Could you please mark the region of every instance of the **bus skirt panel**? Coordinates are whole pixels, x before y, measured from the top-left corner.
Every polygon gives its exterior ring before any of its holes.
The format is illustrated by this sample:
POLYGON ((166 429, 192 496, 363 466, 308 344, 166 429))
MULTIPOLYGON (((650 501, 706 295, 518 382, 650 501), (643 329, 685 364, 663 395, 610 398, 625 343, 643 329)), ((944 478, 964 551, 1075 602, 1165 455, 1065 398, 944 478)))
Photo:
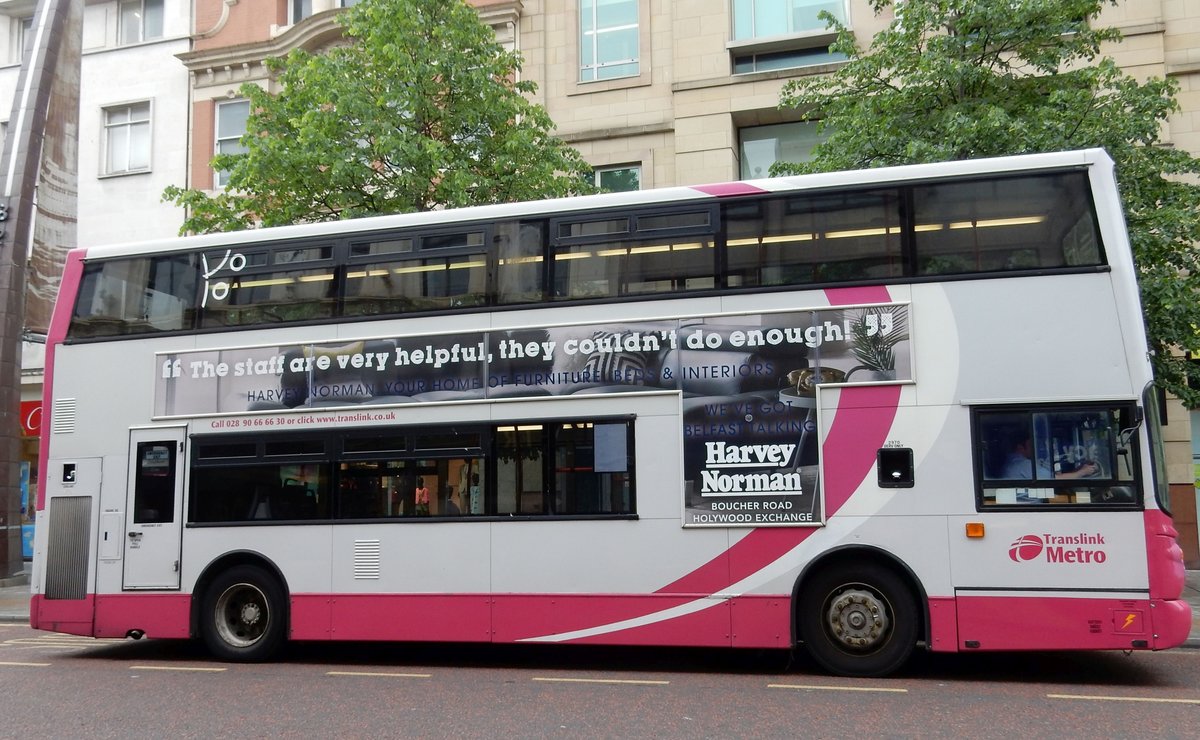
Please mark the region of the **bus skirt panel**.
POLYGON ((995 595, 964 595, 960 592, 957 601, 959 650, 1041 650, 1166 649, 1183 643, 1191 627, 1191 613, 1188 603, 1177 600, 1134 598, 995 595))

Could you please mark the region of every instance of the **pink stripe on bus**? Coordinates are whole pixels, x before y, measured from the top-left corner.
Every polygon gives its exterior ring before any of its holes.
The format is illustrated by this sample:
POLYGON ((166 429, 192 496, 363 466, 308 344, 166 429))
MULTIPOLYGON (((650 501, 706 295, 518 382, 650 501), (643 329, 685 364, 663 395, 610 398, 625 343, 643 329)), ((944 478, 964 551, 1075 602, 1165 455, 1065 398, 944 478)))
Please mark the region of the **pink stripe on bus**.
POLYGON ((53 393, 54 365, 56 348, 67 336, 71 316, 82 278, 85 250, 77 249, 68 253, 45 345, 43 395, 43 431, 39 437, 38 482, 36 493, 36 511, 45 510, 45 483, 48 472, 49 450, 53 393))
POLYGON ((690 573, 656 591, 660 594, 683 594, 706 595, 718 592, 754 573, 783 556, 810 536, 816 529, 812 527, 755 528, 728 549, 690 573))
MULTIPOLYGON (((826 479, 822 484, 827 518, 833 516, 866 478, 875 462, 875 456, 894 420, 900 393, 900 386, 865 386, 842 388, 838 412, 828 437, 823 444, 823 454, 833 454, 835 461, 825 460, 824 468, 826 479), (846 413, 848 406, 861 411, 846 413)), ((714 594, 771 564, 803 542, 818 529, 811 527, 780 527, 754 529, 727 550, 693 571, 659 589, 656 593, 714 594)), ((889 290, 883 286, 868 286, 859 288, 837 288, 824 291, 831 305, 846 305, 858 303, 882 303, 890 300, 889 290)))
MULTIPOLYGON (((791 643, 791 607, 788 595, 718 598, 666 618, 639 620, 639 615, 655 615, 693 600, 686 598, 645 594, 292 594, 290 601, 291 639, 302 641, 355 640, 515 643, 545 636, 548 643, 785 648, 791 643), (620 625, 621 629, 599 629, 593 634, 570 634, 597 625, 620 625)), ((929 599, 934 652, 1081 649, 1165 649, 1183 644, 1192 625, 1189 604, 1181 600, 1107 598, 1096 596, 1068 597, 1040 595, 1009 596, 962 595, 929 599)), ((178 593, 123 593, 73 600, 48 600, 36 594, 31 601, 31 625, 39 629, 100 637, 121 637, 134 628, 153 638, 185 638, 190 636, 190 595, 178 593)))
POLYGON ((822 443, 823 473, 822 491, 828 516, 833 516, 849 499, 870 473, 875 464, 877 452, 883 445, 894 421, 901 390, 899 385, 843 387, 835 421, 822 443))
POLYGON ((757 194, 768 192, 760 188, 755 187, 743 182, 726 183, 692 186, 692 189, 699 191, 712 196, 722 197, 738 195, 757 194))
POLYGON ((80 249, 70 250, 67 256, 57 299, 48 330, 47 343, 62 341, 66 338, 73 309, 82 278, 83 266, 83 260, 87 251, 80 249))
POLYGON ((831 306, 879 303, 885 303, 891 301, 890 293, 885 286, 862 286, 858 287, 832 288, 824 290, 831 306))

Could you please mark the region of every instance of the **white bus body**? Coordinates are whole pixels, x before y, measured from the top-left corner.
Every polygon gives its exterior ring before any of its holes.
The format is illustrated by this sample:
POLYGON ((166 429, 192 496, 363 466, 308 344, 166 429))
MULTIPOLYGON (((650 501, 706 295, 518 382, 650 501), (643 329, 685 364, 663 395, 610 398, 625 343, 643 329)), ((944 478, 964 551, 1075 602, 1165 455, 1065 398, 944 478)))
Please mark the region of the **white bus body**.
POLYGON ((626 644, 785 648, 804 643, 831 672, 872 676, 895 670, 918 642, 935 651, 1166 648, 1182 643, 1190 627, 1181 556, 1162 493, 1149 365, 1135 275, 1110 162, 1102 152, 1088 151, 871 170, 272 229, 72 252, 48 345, 31 620, 36 628, 103 637, 203 638, 225 659, 266 659, 284 639, 626 644), (534 275, 549 282, 539 300, 496 305, 514 256, 471 243, 437 262, 415 247, 382 271, 399 284, 421 270, 427 306, 348 317, 355 279, 369 280, 389 245, 467 225, 498 241, 505 223, 542 230, 534 275), (296 281, 337 281, 327 317, 262 325, 261 312, 291 310, 236 297, 286 282, 270 266, 328 242, 332 261, 296 281), (100 265, 163 255, 191 255, 194 285, 181 301, 144 286, 138 311, 104 308, 131 295, 103 293, 100 265), (1057 215, 988 210, 1051 176, 1050 193, 1077 175, 1087 202, 1072 229, 1048 225, 1057 215), (818 276, 833 260, 799 264, 790 255, 838 240, 879 245, 899 256, 853 262, 856 278, 818 276), (649 233, 589 245, 594 224, 645 211, 649 233), (902 220, 838 226, 827 213, 861 215, 880 192, 902 220), (683 278, 629 265, 654 250, 667 250, 683 278), (752 232, 752 209, 780 211, 783 227, 752 232), (922 202, 947 198, 945 218, 924 219, 922 202), (622 293, 607 286, 616 253, 623 259, 622 293), (692 261, 697 250, 713 250, 713 278, 692 261), (959 181, 992 196, 952 200, 959 181), (1051 237, 1062 264, 1035 262, 1051 237), (1016 444, 1037 448, 1020 473, 1016 444), (184 302, 184 326, 154 319, 178 313, 184 302), (960 251, 924 259, 944 242, 960 251), (411 490, 433 485, 430 503, 411 490))

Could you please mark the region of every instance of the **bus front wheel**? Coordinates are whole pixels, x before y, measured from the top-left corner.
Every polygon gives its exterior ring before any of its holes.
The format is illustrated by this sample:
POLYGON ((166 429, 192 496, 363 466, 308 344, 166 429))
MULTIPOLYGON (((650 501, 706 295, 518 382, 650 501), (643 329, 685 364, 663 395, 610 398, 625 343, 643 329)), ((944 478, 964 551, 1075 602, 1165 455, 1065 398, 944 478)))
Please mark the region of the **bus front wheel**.
POLYGON ((800 635, 813 659, 831 673, 847 676, 864 677, 882 676, 897 670, 908 659, 916 643, 918 631, 918 607, 912 591, 892 570, 870 563, 832 567, 813 575, 801 589, 798 615, 800 635))
POLYGON ((201 604, 200 625, 203 639, 210 652, 220 659, 229 661, 250 662, 268 660, 283 643, 285 627, 284 595, 277 580, 258 567, 243 565, 231 568, 217 576, 206 590, 201 604))

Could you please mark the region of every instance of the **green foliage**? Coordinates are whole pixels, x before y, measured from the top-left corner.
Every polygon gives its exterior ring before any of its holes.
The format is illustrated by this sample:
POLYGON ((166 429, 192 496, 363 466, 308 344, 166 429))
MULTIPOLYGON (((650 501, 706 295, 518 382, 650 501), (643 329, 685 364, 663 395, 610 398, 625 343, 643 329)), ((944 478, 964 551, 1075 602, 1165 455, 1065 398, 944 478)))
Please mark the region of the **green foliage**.
MULTIPOLYGON (((1114 159, 1140 282, 1151 351, 1158 383, 1193 408, 1200 405, 1200 370, 1172 350, 1200 350, 1200 185, 1200 160, 1185 152, 1160 145, 1161 127, 1177 109, 1175 81, 1154 78, 1138 82, 1100 54, 1100 44, 1121 39, 1118 30, 1091 26, 1101 11, 1117 0, 905 0, 895 8, 897 18, 862 50, 848 28, 826 15, 838 35, 831 48, 847 55, 850 61, 830 75, 789 81, 780 104, 820 120, 819 128, 829 136, 815 148, 813 162, 775 165, 772 174, 825 171, 1103 146, 1114 159)), ((896 5, 892 0, 871 0, 876 14, 896 5)))
POLYGON ((581 192, 590 169, 577 152, 551 135, 553 123, 544 109, 525 98, 536 86, 519 78, 521 57, 497 44, 493 33, 463 0, 366 0, 339 15, 348 42, 314 55, 300 49, 267 62, 276 94, 249 83, 240 88, 252 111, 241 141, 247 152, 214 156, 212 167, 229 172, 226 190, 215 195, 170 186, 162 198, 186 208, 189 215, 181 231, 195 233, 319 221, 562 196, 581 192))

